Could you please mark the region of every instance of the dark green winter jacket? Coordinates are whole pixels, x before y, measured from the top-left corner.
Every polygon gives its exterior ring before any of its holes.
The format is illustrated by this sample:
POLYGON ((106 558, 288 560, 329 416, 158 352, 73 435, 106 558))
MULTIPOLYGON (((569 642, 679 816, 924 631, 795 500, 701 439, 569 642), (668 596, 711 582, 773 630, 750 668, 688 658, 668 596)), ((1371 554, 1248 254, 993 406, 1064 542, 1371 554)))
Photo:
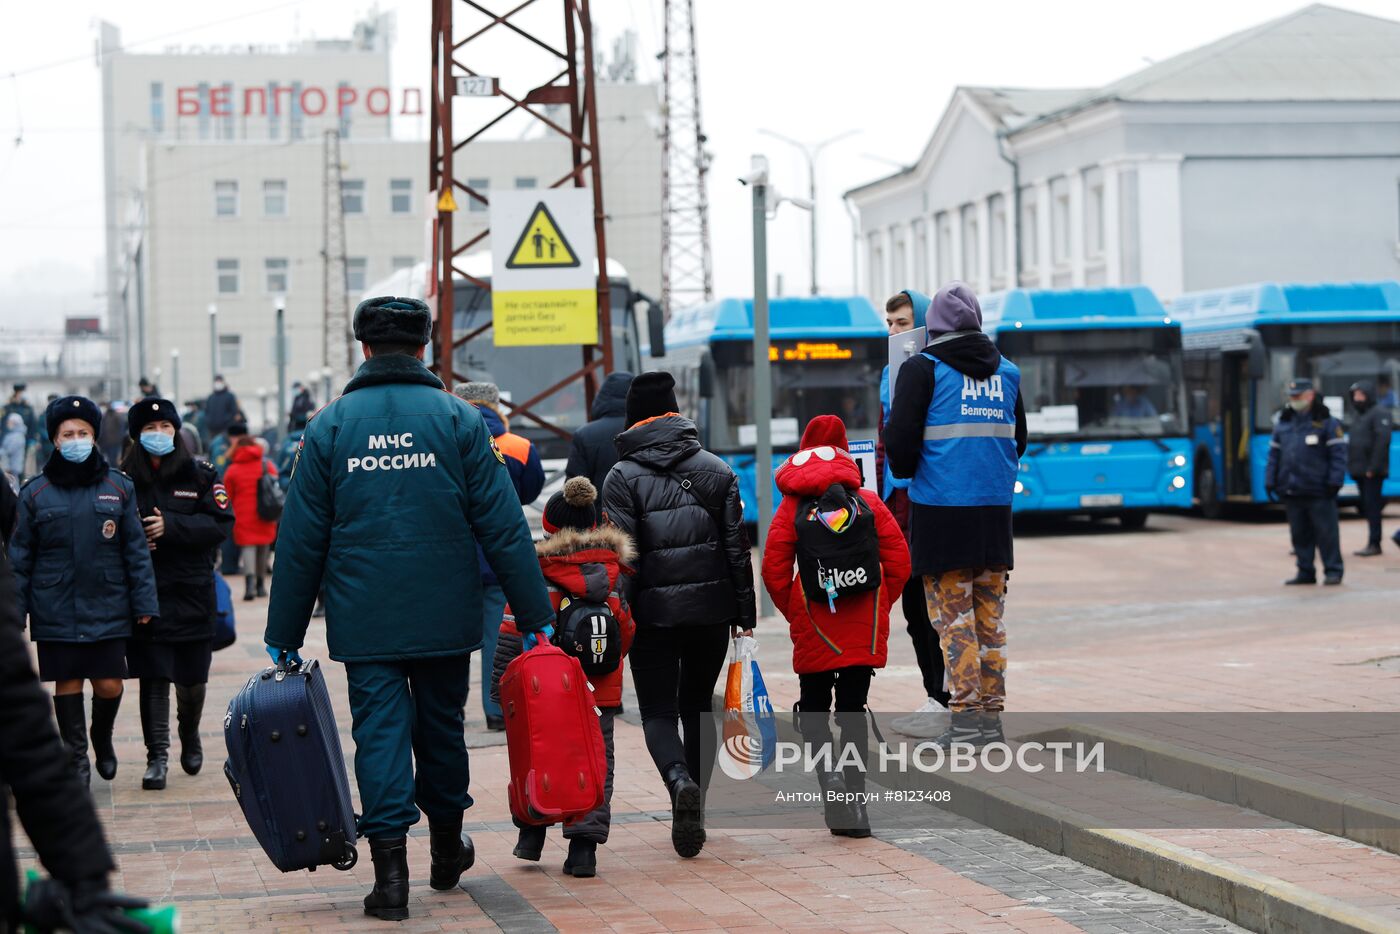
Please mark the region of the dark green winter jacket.
POLYGON ((279 532, 265 642, 277 648, 300 648, 320 588, 324 585, 329 655, 342 662, 382 661, 463 654, 482 644, 482 589, 476 549, 479 540, 524 631, 534 630, 554 621, 553 611, 524 516, 506 468, 480 415, 472 406, 443 390, 441 382, 419 361, 399 354, 367 359, 339 397, 310 420, 296 461, 279 532))

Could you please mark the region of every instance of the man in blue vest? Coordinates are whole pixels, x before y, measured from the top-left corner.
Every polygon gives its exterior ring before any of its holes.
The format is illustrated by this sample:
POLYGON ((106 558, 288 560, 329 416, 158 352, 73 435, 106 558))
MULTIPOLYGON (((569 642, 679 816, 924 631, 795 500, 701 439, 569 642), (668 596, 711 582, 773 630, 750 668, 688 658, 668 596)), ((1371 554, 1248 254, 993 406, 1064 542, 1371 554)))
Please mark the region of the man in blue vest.
POLYGON ((463 723, 471 652, 482 646, 482 591, 476 544, 480 542, 525 634, 537 632, 555 619, 530 534, 502 455, 477 410, 448 392, 421 361, 432 325, 426 304, 412 299, 372 298, 359 304, 352 325, 367 358, 341 394, 312 418, 304 434, 279 530, 277 572, 271 593, 265 640, 272 658, 296 660, 319 592, 323 589, 329 657, 345 664, 356 749, 355 768, 363 812, 357 830, 368 839, 376 880, 364 912, 388 921, 408 918, 409 889, 406 836, 421 811, 428 817, 432 888, 451 891, 475 860, 471 839, 462 833, 463 811, 473 805, 463 723))
POLYGON ((900 367, 884 437, 888 461, 896 478, 909 478, 911 548, 913 572, 923 577, 927 606, 942 645, 950 694, 951 725, 934 742, 946 748, 956 743, 978 745, 1004 740, 999 716, 1005 700, 1005 633, 1002 621, 1007 576, 1013 565, 1011 506, 1019 460, 1026 447, 1026 420, 1019 390, 1020 372, 981 330, 982 316, 976 296, 967 285, 955 281, 938 292, 926 315, 927 347, 900 367))
MULTIPOLYGON (((910 714, 891 721, 891 729, 912 737, 929 740, 946 731, 949 694, 944 687, 944 664, 937 633, 929 619, 922 578, 912 574, 901 596, 901 605, 927 700, 910 714)), ((881 417, 880 426, 881 438, 877 448, 877 468, 881 477, 880 493, 908 542, 910 503, 908 493, 909 481, 895 479, 885 454, 883 440, 884 426, 890 415, 891 395, 889 365, 882 372, 880 387, 881 417)), ((911 289, 898 292, 886 301, 886 323, 891 337, 908 332, 923 324, 931 301, 926 294, 911 289)))

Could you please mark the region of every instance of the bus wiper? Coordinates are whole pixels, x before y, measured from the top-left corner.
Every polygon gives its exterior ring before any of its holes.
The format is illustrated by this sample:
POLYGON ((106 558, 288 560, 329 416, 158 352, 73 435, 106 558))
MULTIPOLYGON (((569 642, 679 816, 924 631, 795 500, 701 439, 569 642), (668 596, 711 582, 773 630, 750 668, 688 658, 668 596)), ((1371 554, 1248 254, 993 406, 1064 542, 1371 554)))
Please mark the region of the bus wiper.
POLYGON ((1160 451, 1165 452, 1171 451, 1169 447, 1158 437, 1149 435, 1140 428, 1133 426, 1126 426, 1140 438, 1151 441, 1160 451))

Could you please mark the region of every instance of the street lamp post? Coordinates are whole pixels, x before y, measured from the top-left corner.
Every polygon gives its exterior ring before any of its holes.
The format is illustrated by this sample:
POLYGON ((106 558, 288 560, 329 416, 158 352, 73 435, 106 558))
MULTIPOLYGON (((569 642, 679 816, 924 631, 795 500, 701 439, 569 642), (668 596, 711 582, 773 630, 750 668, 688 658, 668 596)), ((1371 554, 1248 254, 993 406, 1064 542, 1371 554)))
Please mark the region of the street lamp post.
POLYGON ((176 348, 171 348, 171 366, 172 400, 178 409, 180 405, 181 399, 179 364, 180 360, 180 351, 176 348))
POLYGON ((210 347, 211 385, 219 373, 218 358, 217 313, 217 305, 213 303, 208 303, 207 310, 209 318, 210 338, 210 347))
POLYGON ((818 218, 816 206, 817 202, 816 161, 821 151, 829 145, 856 134, 858 130, 849 130, 814 144, 805 143, 767 129, 759 129, 760 133, 787 143, 799 149, 805 158, 809 172, 809 198, 811 202, 810 237, 811 270, 810 287, 810 294, 814 296, 818 294, 817 274, 818 264, 818 218))
POLYGON ((321 371, 324 389, 324 394, 323 398, 328 402, 331 400, 333 371, 330 367, 324 367, 321 371))
POLYGON ((265 435, 269 427, 268 410, 268 399, 269 395, 268 390, 264 387, 259 387, 257 393, 260 403, 262 431, 265 435))
POLYGON ((277 403, 276 416, 279 428, 284 414, 289 408, 286 396, 286 375, 287 359, 285 337, 285 296, 279 294, 275 299, 276 330, 275 335, 275 361, 277 369, 277 403))

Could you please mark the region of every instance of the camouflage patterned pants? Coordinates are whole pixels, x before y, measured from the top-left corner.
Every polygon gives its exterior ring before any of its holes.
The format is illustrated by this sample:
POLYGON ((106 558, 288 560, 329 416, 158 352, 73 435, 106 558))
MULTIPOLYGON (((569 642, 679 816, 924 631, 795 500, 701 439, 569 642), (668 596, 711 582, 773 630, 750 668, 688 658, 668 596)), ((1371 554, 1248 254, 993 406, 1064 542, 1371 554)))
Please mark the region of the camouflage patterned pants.
POLYGON ((955 712, 975 710, 1000 711, 1004 707, 1006 658, 1003 616, 1007 577, 1005 568, 961 569, 923 578, 930 619, 939 635, 944 655, 951 710, 955 712))

